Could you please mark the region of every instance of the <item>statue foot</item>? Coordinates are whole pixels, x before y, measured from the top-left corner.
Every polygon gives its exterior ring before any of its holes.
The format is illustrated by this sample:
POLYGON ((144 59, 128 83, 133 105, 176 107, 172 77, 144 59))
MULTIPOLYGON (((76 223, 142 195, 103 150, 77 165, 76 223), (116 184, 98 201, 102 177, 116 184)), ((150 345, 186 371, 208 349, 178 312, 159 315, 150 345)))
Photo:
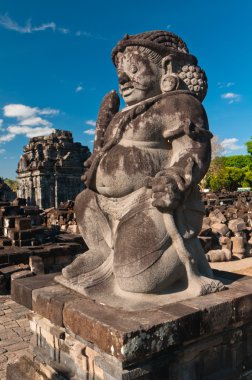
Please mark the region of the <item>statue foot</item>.
POLYGON ((113 256, 112 251, 107 258, 92 251, 87 251, 89 252, 84 253, 78 257, 69 265, 62 270, 62 274, 65 279, 73 285, 81 286, 85 288, 96 285, 102 282, 108 278, 112 274, 113 264, 113 256))
POLYGON ((202 276, 193 276, 193 277, 189 279, 189 285, 187 289, 188 292, 194 297, 201 296, 212 293, 218 292, 226 289, 225 285, 221 282, 218 280, 216 280, 202 276))

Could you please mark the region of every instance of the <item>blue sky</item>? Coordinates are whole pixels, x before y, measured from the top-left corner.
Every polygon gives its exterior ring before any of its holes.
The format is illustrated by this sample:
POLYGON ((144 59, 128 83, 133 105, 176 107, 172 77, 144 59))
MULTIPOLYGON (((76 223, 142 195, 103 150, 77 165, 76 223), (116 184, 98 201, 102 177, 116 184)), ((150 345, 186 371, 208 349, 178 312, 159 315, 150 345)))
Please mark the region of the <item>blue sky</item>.
POLYGON ((111 61, 111 50, 119 39, 126 33, 133 34, 145 31, 158 29, 169 30, 179 35, 187 44, 191 53, 197 56, 200 66, 206 71, 209 85, 208 95, 203 103, 208 114, 211 131, 218 136, 223 145, 226 154, 246 154, 244 144, 252 134, 251 82, 252 30, 252 2, 248 0, 190 1, 158 0, 99 1, 71 0, 0 0, 0 38, 1 42, 0 55, 1 68, 0 73, 0 176, 14 178, 18 160, 29 137, 38 134, 49 133, 52 128, 72 130, 75 140, 92 148, 94 126, 101 99, 109 90, 118 88, 115 69, 111 61))

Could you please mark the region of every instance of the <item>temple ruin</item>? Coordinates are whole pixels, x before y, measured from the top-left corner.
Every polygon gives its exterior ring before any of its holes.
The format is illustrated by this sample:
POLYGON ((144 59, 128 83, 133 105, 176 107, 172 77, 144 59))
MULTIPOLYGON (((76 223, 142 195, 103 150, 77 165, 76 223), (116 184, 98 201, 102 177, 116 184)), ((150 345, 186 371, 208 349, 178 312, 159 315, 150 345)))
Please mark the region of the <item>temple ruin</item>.
POLYGON ((51 134, 47 136, 32 137, 23 150, 24 152, 19 161, 17 171, 18 191, 17 193, 18 197, 26 199, 29 205, 36 205, 43 209, 51 207, 58 207, 60 203, 69 200, 73 200, 76 196, 84 187, 81 177, 83 173, 83 164, 90 154, 88 147, 82 145, 78 142, 74 142, 71 131, 56 130, 51 134))

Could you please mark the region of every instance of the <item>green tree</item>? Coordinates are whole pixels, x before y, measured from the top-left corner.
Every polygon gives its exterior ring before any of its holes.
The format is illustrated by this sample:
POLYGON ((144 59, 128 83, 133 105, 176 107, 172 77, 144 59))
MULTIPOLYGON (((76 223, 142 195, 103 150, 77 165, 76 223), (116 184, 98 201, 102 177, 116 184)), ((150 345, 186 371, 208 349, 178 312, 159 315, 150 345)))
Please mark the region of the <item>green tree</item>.
POLYGON ((4 181, 11 189, 12 191, 16 192, 17 190, 17 182, 16 180, 12 180, 7 178, 5 178, 4 181))
POLYGON ((252 170, 250 170, 246 168, 244 169, 245 173, 244 178, 242 182, 242 187, 252 187, 252 170))
POLYGON ((214 136, 211 140, 211 154, 212 160, 208 171, 204 177, 201 181, 199 185, 201 189, 202 190, 203 190, 210 187, 210 180, 214 175, 215 177, 216 183, 215 187, 218 187, 219 180, 217 179, 218 175, 219 172, 224 168, 224 164, 222 161, 222 157, 220 157, 223 151, 223 149, 219 140, 218 136, 214 136))
POLYGON ((249 182, 245 182, 246 174, 245 170, 244 169, 232 167, 222 167, 219 171, 210 176, 209 182, 210 188, 214 191, 218 191, 222 189, 227 189, 225 190, 233 191, 237 190, 238 187, 242 187, 244 182, 247 184, 249 182))
POLYGON ((246 147, 247 145, 247 150, 248 154, 252 155, 252 138, 251 136, 251 140, 245 143, 246 147))
POLYGON ((229 167, 242 168, 247 167, 251 169, 252 169, 252 155, 235 155, 231 156, 226 156, 220 157, 220 159, 222 163, 225 167, 229 167))

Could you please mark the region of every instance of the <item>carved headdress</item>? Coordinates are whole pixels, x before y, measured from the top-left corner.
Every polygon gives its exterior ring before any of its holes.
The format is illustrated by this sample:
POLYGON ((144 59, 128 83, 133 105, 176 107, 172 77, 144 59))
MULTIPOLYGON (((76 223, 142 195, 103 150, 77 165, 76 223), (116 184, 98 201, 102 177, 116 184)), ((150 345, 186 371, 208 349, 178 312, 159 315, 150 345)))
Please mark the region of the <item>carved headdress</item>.
MULTIPOLYGON (((148 48, 151 50, 155 51, 164 57, 170 54, 177 54, 181 55, 181 59, 185 55, 189 56, 189 51, 186 45, 183 40, 172 32, 164 31, 150 31, 139 34, 133 35, 127 34, 120 40, 112 51, 112 58, 115 64, 115 58, 117 53, 124 50, 128 46, 140 46, 148 48)), ((190 55, 191 60, 197 65, 197 60, 195 56, 190 55)))
POLYGON ((119 52, 123 52, 127 46, 137 46, 148 49, 155 52, 162 57, 171 56, 176 62, 175 73, 179 79, 183 88, 188 90, 197 96, 200 101, 204 100, 207 90, 207 79, 205 73, 197 64, 197 58, 193 55, 190 54, 187 46, 181 38, 173 33, 168 31, 151 31, 133 35, 126 34, 117 44, 112 51, 112 60, 116 66, 116 57, 119 52))

